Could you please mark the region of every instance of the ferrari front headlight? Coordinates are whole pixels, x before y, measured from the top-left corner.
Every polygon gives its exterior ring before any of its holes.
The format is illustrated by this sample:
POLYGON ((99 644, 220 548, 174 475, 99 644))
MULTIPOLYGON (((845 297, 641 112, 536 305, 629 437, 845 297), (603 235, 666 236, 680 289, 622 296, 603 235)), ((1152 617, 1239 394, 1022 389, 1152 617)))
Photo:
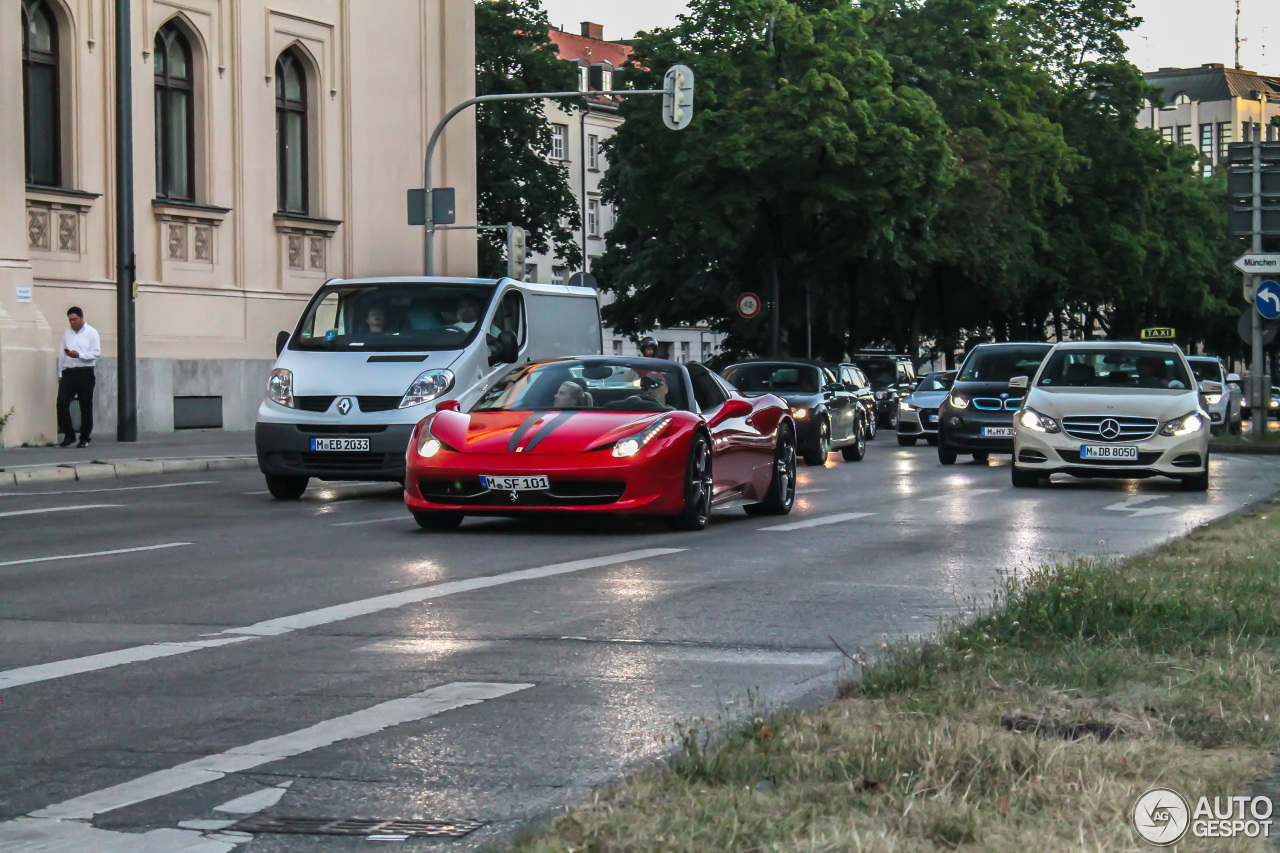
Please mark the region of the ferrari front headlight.
POLYGON ((615 444, 612 453, 615 458, 628 458, 634 456, 667 427, 671 422, 672 418, 662 418, 640 433, 620 440, 615 444))

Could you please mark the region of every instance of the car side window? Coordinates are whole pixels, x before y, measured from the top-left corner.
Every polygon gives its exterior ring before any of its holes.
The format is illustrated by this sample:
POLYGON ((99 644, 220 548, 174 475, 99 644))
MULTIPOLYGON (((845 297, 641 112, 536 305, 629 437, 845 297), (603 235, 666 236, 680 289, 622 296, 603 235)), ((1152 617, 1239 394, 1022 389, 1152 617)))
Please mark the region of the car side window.
POLYGON ((701 411, 706 412, 716 408, 723 404, 728 398, 728 394, 721 387, 717 380, 706 368, 698 364, 690 364, 687 368, 689 372, 695 399, 701 411))
POLYGON ((522 348, 525 342, 525 330, 523 298, 519 291, 512 289, 505 294, 494 318, 493 325, 495 332, 510 331, 515 334, 518 346, 522 348))
POLYGON ((822 368, 821 370, 822 380, 824 387, 834 384, 838 381, 833 373, 828 368, 822 368))

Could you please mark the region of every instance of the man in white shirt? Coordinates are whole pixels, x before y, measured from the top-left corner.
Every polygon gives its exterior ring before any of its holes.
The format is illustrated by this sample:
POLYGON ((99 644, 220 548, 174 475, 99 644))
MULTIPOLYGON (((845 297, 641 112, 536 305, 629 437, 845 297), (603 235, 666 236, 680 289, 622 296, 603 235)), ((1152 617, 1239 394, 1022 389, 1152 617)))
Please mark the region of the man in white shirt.
POLYGON ((100 338, 96 330, 85 322, 82 309, 76 305, 67 310, 69 328, 64 331, 58 363, 59 371, 59 390, 57 400, 57 414, 58 428, 64 437, 59 446, 66 448, 77 441, 69 407, 72 400, 78 398, 81 418, 80 439, 77 446, 83 448, 89 446, 93 425, 93 399, 96 382, 94 367, 101 352, 100 338))

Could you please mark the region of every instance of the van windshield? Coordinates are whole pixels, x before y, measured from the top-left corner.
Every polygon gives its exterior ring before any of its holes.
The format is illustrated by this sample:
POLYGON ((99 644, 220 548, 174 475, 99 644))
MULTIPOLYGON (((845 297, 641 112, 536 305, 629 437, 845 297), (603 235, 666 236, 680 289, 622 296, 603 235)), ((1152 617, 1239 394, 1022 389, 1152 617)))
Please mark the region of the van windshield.
POLYGON ((289 344, 290 350, 357 351, 373 352, 457 350, 467 347, 478 334, 496 288, 494 284, 382 282, 341 284, 323 288, 310 304, 289 344))

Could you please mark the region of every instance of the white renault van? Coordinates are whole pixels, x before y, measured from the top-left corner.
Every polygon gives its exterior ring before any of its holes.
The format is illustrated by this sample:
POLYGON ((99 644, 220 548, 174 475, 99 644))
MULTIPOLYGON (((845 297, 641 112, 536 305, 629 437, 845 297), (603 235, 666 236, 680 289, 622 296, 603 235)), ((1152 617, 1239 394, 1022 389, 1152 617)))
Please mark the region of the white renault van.
POLYGON ((257 419, 255 440, 259 465, 273 497, 296 500, 305 490, 310 479, 403 481, 406 449, 413 427, 441 401, 456 398, 513 362, 602 353, 602 331, 596 290, 589 288, 533 284, 510 280, 402 277, 328 281, 313 295, 293 333, 279 333, 276 360, 257 419))

